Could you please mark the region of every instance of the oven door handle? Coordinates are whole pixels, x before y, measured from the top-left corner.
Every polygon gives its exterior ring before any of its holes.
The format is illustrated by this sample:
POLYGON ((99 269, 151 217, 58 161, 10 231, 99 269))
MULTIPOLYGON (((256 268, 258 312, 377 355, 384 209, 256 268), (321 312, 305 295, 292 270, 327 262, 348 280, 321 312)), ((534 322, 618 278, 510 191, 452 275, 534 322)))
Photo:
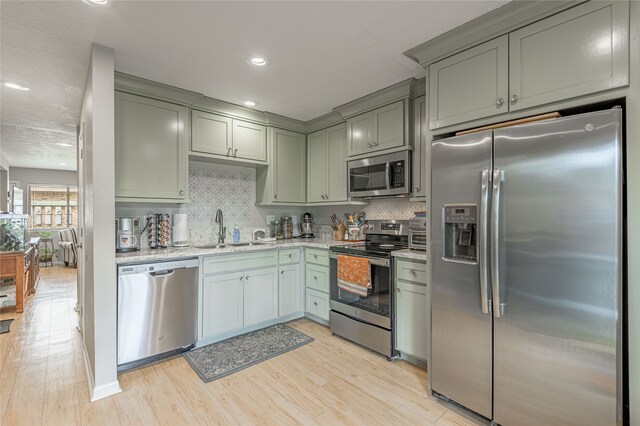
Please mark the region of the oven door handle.
MULTIPOLYGON (((371 258, 371 257, 346 254, 340 253, 340 255, 355 257, 367 258, 370 264, 378 266, 389 267, 390 263, 388 259, 371 258)), ((338 254, 334 253, 330 253, 329 257, 332 259, 337 259, 338 254)))

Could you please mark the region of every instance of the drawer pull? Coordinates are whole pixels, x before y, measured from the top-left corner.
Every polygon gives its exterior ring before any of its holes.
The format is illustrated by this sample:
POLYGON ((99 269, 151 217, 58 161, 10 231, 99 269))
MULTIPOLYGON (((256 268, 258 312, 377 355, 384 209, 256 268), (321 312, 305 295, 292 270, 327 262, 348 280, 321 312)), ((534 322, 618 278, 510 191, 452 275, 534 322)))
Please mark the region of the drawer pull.
POLYGON ((416 275, 416 271, 412 270, 408 271, 410 272, 410 274, 415 276, 416 275))

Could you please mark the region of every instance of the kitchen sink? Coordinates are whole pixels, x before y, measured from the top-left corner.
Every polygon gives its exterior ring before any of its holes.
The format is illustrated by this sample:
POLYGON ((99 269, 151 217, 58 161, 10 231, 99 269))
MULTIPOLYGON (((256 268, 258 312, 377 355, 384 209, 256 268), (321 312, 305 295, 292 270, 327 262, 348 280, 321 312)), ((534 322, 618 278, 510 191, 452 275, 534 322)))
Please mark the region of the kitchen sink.
POLYGON ((258 242, 245 242, 241 243, 228 243, 227 246, 232 247, 239 247, 250 246, 259 245, 263 245, 266 243, 258 242))

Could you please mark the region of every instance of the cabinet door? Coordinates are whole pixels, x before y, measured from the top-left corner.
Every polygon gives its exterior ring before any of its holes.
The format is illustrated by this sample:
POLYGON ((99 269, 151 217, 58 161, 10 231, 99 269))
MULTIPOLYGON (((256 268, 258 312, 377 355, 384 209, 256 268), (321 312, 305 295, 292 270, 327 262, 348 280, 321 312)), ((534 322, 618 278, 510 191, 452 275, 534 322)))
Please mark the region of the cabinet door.
POLYGON ((231 154, 234 157, 267 162, 267 148, 266 127, 256 124, 241 121, 233 119, 233 150, 231 154))
POLYGON ((123 93, 115 92, 115 173, 116 181, 115 196, 120 197, 151 198, 173 200, 181 200, 187 197, 188 185, 187 134, 185 127, 188 123, 188 109, 181 106, 123 93))
POLYGON ((192 151, 222 155, 230 155, 232 132, 232 119, 214 114, 204 112, 195 110, 192 110, 192 138, 191 147, 192 151))
POLYGON ((373 120, 374 126, 372 142, 373 150, 377 151, 401 146, 405 144, 404 123, 404 101, 399 101, 373 111, 373 120))
POLYGON ((506 113, 508 108, 507 104, 508 86, 508 36, 506 35, 459 53, 429 66, 429 128, 434 129, 490 116, 506 113))
POLYGON ((242 272, 203 277, 202 328, 204 338, 243 327, 243 289, 242 272))
POLYGON ((326 155, 327 147, 326 138, 327 134, 325 130, 308 135, 307 146, 307 200, 310 202, 320 202, 325 201, 327 174, 327 160, 326 155))
POLYGON ((396 346, 399 351, 419 358, 425 360, 427 359, 428 315, 427 307, 426 286, 418 285, 399 280, 396 282, 396 300, 397 306, 396 321, 397 323, 396 346))
POLYGON ((304 311, 303 310, 302 288, 302 281, 300 275, 301 268, 299 264, 292 265, 282 266, 279 269, 279 281, 278 296, 279 300, 278 307, 279 317, 304 311))
POLYGON ((246 272, 244 276, 244 327, 273 319, 278 316, 278 267, 272 267, 246 272))
POLYGON ((597 1, 583 4, 509 34, 510 66, 510 110, 514 111, 626 85, 628 84, 629 63, 628 52, 628 24, 629 2, 616 1, 606 2, 597 1))
POLYGON ((414 99, 414 140, 413 163, 413 174, 412 178, 413 186, 413 197, 426 197, 427 175, 427 168, 428 164, 426 161, 427 148, 426 97, 422 96, 414 99))
POLYGON ((327 137, 327 157, 326 174, 327 186, 326 193, 328 201, 346 201, 348 197, 347 194, 347 176, 346 153, 346 128, 345 123, 326 129, 327 137))
POLYGON ((306 146, 305 135, 289 131, 278 129, 273 129, 274 161, 270 166, 275 168, 274 173, 274 200, 278 202, 306 202, 306 146))
POLYGON ((347 120, 347 137, 348 155, 351 156, 370 152, 372 150, 373 112, 369 112, 351 118, 347 120))

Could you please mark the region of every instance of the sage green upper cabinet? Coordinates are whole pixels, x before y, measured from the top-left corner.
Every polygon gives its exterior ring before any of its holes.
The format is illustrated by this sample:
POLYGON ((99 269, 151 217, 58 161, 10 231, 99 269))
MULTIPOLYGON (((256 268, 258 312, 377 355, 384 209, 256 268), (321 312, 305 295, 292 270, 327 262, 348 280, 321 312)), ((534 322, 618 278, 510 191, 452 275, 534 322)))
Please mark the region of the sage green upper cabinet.
POLYGON ((376 151, 380 151, 405 145, 405 130, 404 101, 401 100, 369 112, 352 117, 347 120, 347 137, 348 157, 376 151))
POLYGON ((312 202, 321 202, 325 201, 326 187, 327 160, 326 155, 327 150, 326 135, 326 130, 321 130, 307 136, 307 201, 312 202))
POLYGON ((257 171, 257 185, 256 190, 259 203, 273 204, 286 203, 306 203, 306 135, 276 128, 269 128, 270 163, 269 167, 257 171))
POLYGON ((306 135, 280 129, 273 129, 274 156, 275 162, 275 176, 274 199, 281 202, 306 202, 306 135))
POLYGON ((346 128, 343 123, 308 135, 307 144, 307 201, 312 202, 334 202, 347 200, 347 174, 345 158, 346 148, 346 128))
POLYGON ((413 197, 426 197, 427 177, 427 125, 426 96, 420 96, 414 100, 414 143, 412 176, 413 186, 413 197))
POLYGON ((261 125, 233 119, 233 155, 234 157, 266 162, 267 158, 267 145, 266 140, 267 138, 266 127, 261 125))
POLYGON ((228 159, 251 160, 262 162, 267 162, 267 134, 265 126, 206 112, 192 110, 192 138, 191 149, 195 152, 223 156, 228 159))
POLYGON ((116 183, 115 194, 118 201, 136 200, 146 201, 186 202, 188 193, 188 109, 182 106, 115 91, 115 171, 116 183))
POLYGON ((629 3, 620 1, 591 1, 511 33, 509 37, 510 71, 510 110, 514 111, 623 86, 628 84, 628 23, 629 3))
POLYGON ((222 155, 228 155, 232 145, 232 119, 225 117, 196 110, 192 110, 192 135, 191 150, 206 153, 222 155))
MULTIPOLYGON (((515 118, 526 116, 521 111, 538 107, 536 113, 552 111, 556 103, 628 85, 629 81, 629 2, 620 0, 607 1, 588 1, 512 32, 429 65, 429 127, 434 129, 508 113, 520 113, 515 118), (547 111, 539 108, 548 105, 547 111)), ((511 119, 506 115, 503 120, 511 119)))
POLYGON ((438 128, 486 117, 506 113, 508 109, 507 101, 508 93, 508 35, 498 38, 454 55, 429 66, 429 96, 430 100, 429 123, 431 129, 438 128))

